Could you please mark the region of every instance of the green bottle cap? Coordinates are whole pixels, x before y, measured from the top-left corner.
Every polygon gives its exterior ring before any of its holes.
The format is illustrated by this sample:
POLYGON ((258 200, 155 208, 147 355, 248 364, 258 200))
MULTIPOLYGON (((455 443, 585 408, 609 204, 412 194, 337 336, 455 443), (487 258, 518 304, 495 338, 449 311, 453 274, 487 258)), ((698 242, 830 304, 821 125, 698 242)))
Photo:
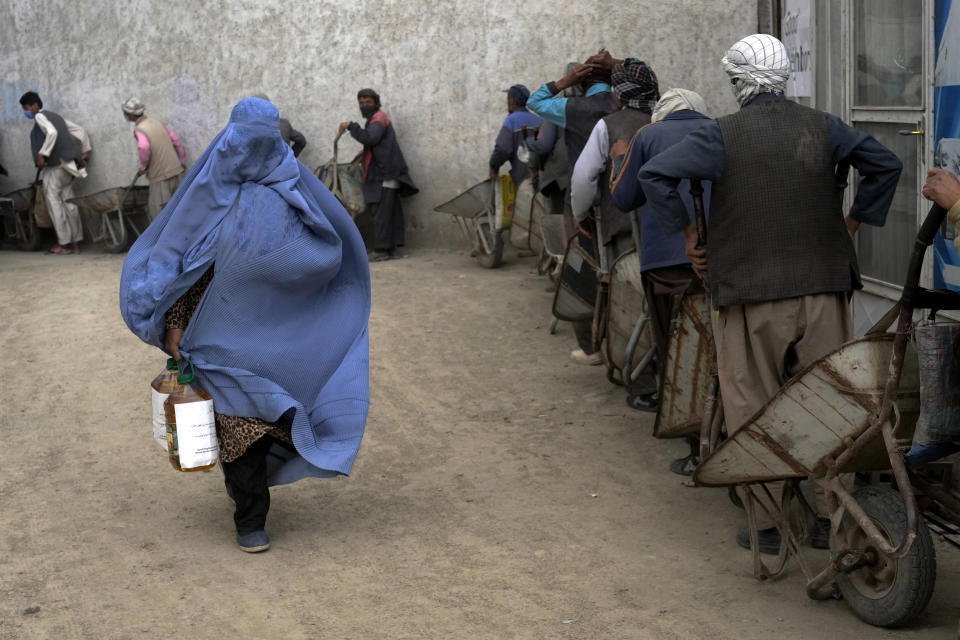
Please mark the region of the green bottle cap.
POLYGON ((189 366, 178 374, 177 380, 178 384, 188 384, 193 382, 195 378, 195 368, 191 358, 183 358, 183 361, 189 366))
POLYGON ((178 370, 178 365, 176 360, 172 357, 168 359, 166 365, 166 371, 174 371, 178 370))

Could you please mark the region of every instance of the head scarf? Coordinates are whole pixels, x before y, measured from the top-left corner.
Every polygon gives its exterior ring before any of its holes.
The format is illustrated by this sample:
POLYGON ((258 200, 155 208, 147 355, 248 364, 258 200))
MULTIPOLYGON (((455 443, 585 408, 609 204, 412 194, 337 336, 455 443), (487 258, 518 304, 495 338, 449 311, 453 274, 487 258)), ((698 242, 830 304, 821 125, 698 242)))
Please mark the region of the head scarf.
POLYGON ((295 453, 274 446, 268 467, 269 483, 280 484, 308 476, 328 476, 349 472, 362 439, 368 404, 368 356, 367 321, 370 308, 370 281, 364 244, 349 214, 319 180, 295 158, 279 133, 277 108, 262 99, 248 98, 235 105, 229 122, 189 171, 171 200, 133 245, 124 263, 119 292, 121 314, 128 327, 145 342, 163 348, 166 311, 214 264, 215 273, 181 340, 181 352, 195 362, 199 385, 213 396, 217 412, 274 421, 285 415, 291 420, 295 453))
POLYGON ((663 120, 667 116, 677 111, 686 110, 690 110, 705 114, 706 106, 702 97, 697 93, 690 90, 679 88, 671 88, 663 94, 654 107, 651 119, 652 122, 663 120))
POLYGON ((614 66, 611 75, 611 89, 622 105, 650 113, 655 102, 660 98, 657 78, 652 69, 644 62, 636 58, 626 58, 614 66))
POLYGON ((735 97, 741 106, 761 92, 784 93, 790 72, 790 64, 785 47, 778 39, 767 34, 753 34, 738 41, 729 49, 721 61, 728 76, 738 79, 733 86, 735 97))
POLYGON ((517 84, 510 87, 507 91, 508 95, 514 99, 519 107, 523 107, 525 106, 530 95, 530 91, 523 84, 517 84))
POLYGON ((377 107, 381 107, 381 102, 380 97, 377 92, 369 88, 365 88, 358 91, 357 96, 358 101, 361 97, 368 97, 373 99, 377 107))
POLYGON ((139 99, 135 97, 131 97, 122 104, 122 109, 125 114, 136 116, 144 115, 145 107, 139 99))

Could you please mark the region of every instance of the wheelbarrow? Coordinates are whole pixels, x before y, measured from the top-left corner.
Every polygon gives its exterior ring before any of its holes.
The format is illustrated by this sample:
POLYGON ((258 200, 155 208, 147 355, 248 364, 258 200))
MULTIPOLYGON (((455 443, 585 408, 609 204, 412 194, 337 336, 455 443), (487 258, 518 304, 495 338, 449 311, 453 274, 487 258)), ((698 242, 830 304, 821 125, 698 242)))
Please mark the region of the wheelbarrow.
POLYGON ((38 229, 54 227, 46 205, 38 170, 35 180, 31 185, 4 195, 3 199, 7 201, 6 206, 0 207, 0 214, 3 218, 5 237, 13 241, 19 249, 27 251, 35 250, 39 246, 40 236, 38 229))
POLYGON ((451 215, 472 247, 472 254, 481 266, 488 268, 497 268, 502 262, 504 243, 504 233, 511 225, 514 194, 512 179, 507 175, 502 175, 496 180, 488 179, 476 184, 454 198, 435 207, 434 211, 451 215))
POLYGON ((317 168, 314 173, 341 203, 354 220, 366 210, 366 205, 363 192, 363 185, 364 169, 361 155, 349 163, 338 163, 338 141, 345 132, 341 132, 334 138, 333 149, 333 157, 325 164, 317 168))
POLYGON ((130 237, 127 232, 128 228, 135 236, 139 236, 149 223, 147 208, 149 186, 135 186, 136 179, 127 187, 116 187, 97 192, 93 194, 73 198, 67 201, 98 216, 100 221, 97 230, 92 235, 92 242, 103 242, 107 250, 112 253, 118 253, 127 249, 130 243, 130 237), (140 226, 134 222, 134 218, 140 219, 140 226))
POLYGON ((918 286, 924 255, 946 213, 934 205, 919 231, 900 300, 866 336, 849 342, 796 375, 736 433, 721 443, 693 474, 699 486, 755 486, 744 493, 755 575, 759 580, 781 574, 790 556, 796 558, 807 579, 807 594, 814 599, 842 596, 857 616, 874 626, 893 627, 904 625, 924 610, 932 594, 935 578, 935 558, 930 534, 918 507, 918 492, 925 508, 960 523, 960 503, 952 486, 931 480, 930 467, 909 465, 904 461, 921 408, 917 357, 910 341, 914 308, 930 309, 931 319, 938 310, 960 309, 960 294, 925 290, 918 286), (795 506, 813 512, 796 485, 805 477, 824 490, 830 517, 830 558, 826 567, 814 575, 798 551, 805 531, 788 517, 795 506), (779 555, 770 565, 760 558, 755 519, 762 511, 777 522, 782 541, 779 555), (767 504, 778 502, 761 483, 786 480, 783 497, 775 514, 753 497, 755 491, 766 492, 767 504), (870 479, 870 484, 851 491, 840 476, 851 472, 870 479), (899 319, 894 333, 885 333, 895 317, 899 319))

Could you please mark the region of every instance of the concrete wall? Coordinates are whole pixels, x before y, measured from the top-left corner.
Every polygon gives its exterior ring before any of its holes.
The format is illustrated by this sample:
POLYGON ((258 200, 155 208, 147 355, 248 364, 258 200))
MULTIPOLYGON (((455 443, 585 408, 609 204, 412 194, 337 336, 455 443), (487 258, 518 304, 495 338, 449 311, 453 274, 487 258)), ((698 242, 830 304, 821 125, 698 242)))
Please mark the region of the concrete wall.
MULTIPOLYGON (((120 103, 131 94, 141 97, 150 114, 168 122, 182 138, 192 162, 227 120, 233 103, 258 91, 268 94, 286 117, 309 138, 301 160, 312 169, 330 158, 337 122, 360 119, 355 100, 357 88, 376 87, 397 128, 398 137, 421 193, 406 202, 411 245, 461 243, 456 226, 444 215, 431 213, 432 207, 484 178, 492 143, 506 113, 504 88, 519 81, 532 89, 559 76, 568 60, 581 59, 605 46, 617 57, 633 55, 647 60, 659 75, 661 87, 682 86, 702 93, 713 116, 734 110, 735 104, 718 60, 729 45, 757 29, 757 0, 698 1, 610 0, 527 0, 523 2, 443 0, 432 2, 343 0, 303 2, 268 0, 77 2, 63 0, 0 0, 0 77, 2 81, 0 160, 12 177, 0 180, 0 193, 24 186, 33 178, 28 139, 31 124, 23 115, 17 99, 25 90, 38 90, 47 107, 87 128, 94 146, 89 178, 77 186, 80 194, 129 183, 137 168, 131 124, 122 118, 120 103)), ((352 140, 341 146, 341 158, 351 158, 359 148, 352 140)))

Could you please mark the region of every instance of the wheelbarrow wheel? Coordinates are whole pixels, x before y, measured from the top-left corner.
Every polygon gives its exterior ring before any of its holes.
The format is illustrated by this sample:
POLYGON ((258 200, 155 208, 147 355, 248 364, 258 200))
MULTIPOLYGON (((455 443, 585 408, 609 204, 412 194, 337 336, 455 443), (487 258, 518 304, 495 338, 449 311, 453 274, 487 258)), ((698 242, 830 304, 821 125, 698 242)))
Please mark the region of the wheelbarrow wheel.
POLYGON ((476 258, 479 264, 484 267, 490 269, 498 267, 501 265, 504 246, 503 231, 498 231, 492 228, 491 224, 487 221, 482 221, 477 223, 477 233, 483 235, 486 240, 486 245, 490 247, 489 253, 481 241, 478 249, 476 258))
POLYGON ((39 233, 32 210, 22 210, 15 213, 13 222, 14 224, 17 247, 21 250, 26 251, 32 251, 38 248, 39 240, 39 233))
POLYGON ((122 215, 119 211, 101 213, 103 222, 104 240, 105 247, 109 253, 120 253, 127 249, 128 239, 124 222, 122 215))
MULTIPOLYGON (((918 521, 916 538, 907 554, 900 558, 889 557, 871 546, 867 537, 848 512, 842 520, 837 535, 831 537, 830 545, 833 558, 850 550, 857 554, 872 549, 872 562, 848 573, 838 573, 836 580, 841 593, 855 614, 862 620, 874 626, 891 628, 906 625, 925 609, 933 593, 936 571, 934 550, 930 534, 922 517, 918 521)), ((860 488, 852 495, 891 545, 898 546, 906 531, 906 512, 902 497, 894 489, 870 486, 860 488)))

